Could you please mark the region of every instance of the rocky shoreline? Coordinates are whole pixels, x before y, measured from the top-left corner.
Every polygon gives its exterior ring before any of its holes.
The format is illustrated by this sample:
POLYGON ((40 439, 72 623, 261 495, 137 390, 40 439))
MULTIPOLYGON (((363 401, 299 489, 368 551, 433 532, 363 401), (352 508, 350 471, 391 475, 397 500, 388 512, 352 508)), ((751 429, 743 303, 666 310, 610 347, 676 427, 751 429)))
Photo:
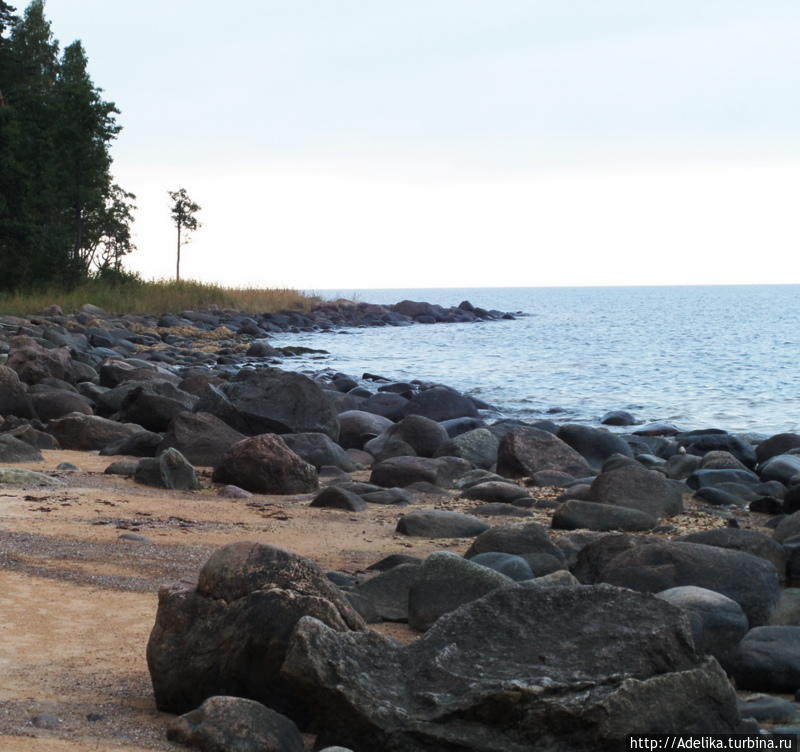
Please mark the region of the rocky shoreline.
MULTIPOLYGON (((780 434, 759 440, 714 429, 683 431, 665 424, 636 425, 633 416, 610 412, 603 420, 621 431, 548 421, 492 420, 490 406, 444 385, 324 371, 309 376, 273 368, 279 354, 269 343, 269 333, 357 326, 479 322, 511 316, 462 305, 452 310, 406 301, 393 307, 333 303, 311 312, 252 317, 232 312, 185 313, 178 317, 112 317, 90 307, 71 317, 53 310, 32 318, 0 318, 0 481, 5 489, 39 489, 43 500, 71 486, 69 467, 35 470, 50 451, 71 450, 109 456, 103 474, 80 482, 123 482, 163 494, 162 502, 242 504, 283 514, 302 507, 304 518, 340 531, 374 518, 383 526, 384 555, 366 565, 325 570, 306 557, 288 552, 280 532, 254 543, 228 539, 205 560, 196 582, 164 585, 146 651, 157 708, 181 716, 169 725, 169 739, 202 750, 340 748, 362 751, 624 749, 629 733, 798 733, 793 695, 800 687, 800 599, 789 585, 800 578, 800 434, 780 434), (403 645, 375 630, 393 624, 407 625, 403 645)), ((28 539, 21 532, 0 541, 0 568, 15 571, 28 539)), ((146 516, 123 540, 148 546, 146 516)))

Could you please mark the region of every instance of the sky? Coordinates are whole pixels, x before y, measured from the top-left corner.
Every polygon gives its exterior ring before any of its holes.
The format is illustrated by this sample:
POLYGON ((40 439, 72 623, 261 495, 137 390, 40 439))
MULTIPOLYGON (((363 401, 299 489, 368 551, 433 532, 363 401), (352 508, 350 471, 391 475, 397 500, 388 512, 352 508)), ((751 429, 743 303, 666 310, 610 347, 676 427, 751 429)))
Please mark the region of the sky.
POLYGON ((181 276, 236 286, 288 286, 311 290, 404 287, 800 283, 798 210, 800 175, 800 4, 793 0, 328 0, 241 0, 227 5, 206 0, 47 0, 46 13, 62 46, 80 38, 88 52, 92 79, 121 110, 122 133, 113 148, 115 178, 137 196, 136 250, 127 264, 147 278, 167 278, 175 274, 175 228, 170 224, 168 191, 182 186, 201 207, 201 227, 182 251, 181 276))

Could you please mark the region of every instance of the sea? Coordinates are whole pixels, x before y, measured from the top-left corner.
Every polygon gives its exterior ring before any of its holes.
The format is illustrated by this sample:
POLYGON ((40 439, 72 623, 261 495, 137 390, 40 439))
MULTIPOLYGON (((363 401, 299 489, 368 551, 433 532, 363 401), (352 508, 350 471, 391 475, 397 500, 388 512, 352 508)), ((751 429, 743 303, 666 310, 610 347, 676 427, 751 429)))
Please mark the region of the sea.
POLYGON ((607 411, 620 409, 632 412, 639 422, 662 421, 682 429, 719 428, 730 431, 768 434, 800 430, 800 285, 752 286, 477 288, 333 290, 310 291, 330 300, 342 297, 370 303, 392 304, 405 299, 455 306, 466 299, 476 306, 519 314, 516 319, 467 324, 443 324, 349 329, 333 333, 309 333, 278 335, 276 345, 296 344, 328 351, 327 355, 304 356, 283 366, 314 372, 329 368, 359 378, 366 372, 401 381, 416 379, 446 384, 497 407, 497 415, 529 420, 542 418, 596 425, 607 411))

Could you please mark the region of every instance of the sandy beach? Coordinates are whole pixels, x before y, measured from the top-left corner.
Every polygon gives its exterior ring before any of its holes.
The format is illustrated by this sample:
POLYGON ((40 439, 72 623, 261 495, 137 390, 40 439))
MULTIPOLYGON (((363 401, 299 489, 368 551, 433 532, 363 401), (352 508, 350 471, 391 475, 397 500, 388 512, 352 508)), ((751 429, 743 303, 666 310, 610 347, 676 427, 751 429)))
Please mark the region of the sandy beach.
MULTIPOLYGON (((124 477, 102 474, 115 458, 77 451, 44 451, 44 461, 17 466, 51 473, 66 484, 57 488, 0 486, 0 614, 0 674, 0 746, 6 752, 66 752, 90 750, 177 750, 182 748, 165 740, 165 728, 171 716, 156 711, 145 659, 145 646, 154 621, 159 586, 178 580, 192 581, 214 547, 237 540, 253 540, 275 544, 314 559, 322 568, 358 573, 387 554, 401 552, 423 556, 435 550, 466 551, 469 539, 429 540, 395 534, 398 517, 414 509, 435 507, 468 512, 477 503, 448 496, 420 497, 412 507, 372 506, 360 513, 308 508, 309 495, 288 497, 256 495, 248 499, 222 499, 209 479, 210 469, 201 469, 203 489, 196 492, 163 491, 139 485, 124 477), (61 462, 73 462, 81 471, 54 471, 61 462), (123 535, 144 536, 146 541, 124 539, 123 535)), ((686 513, 671 522, 684 530, 721 526, 724 521, 688 505, 686 513)), ((381 624, 372 627, 401 640, 413 639, 413 633, 403 624, 381 624)), ((533 519, 548 526, 552 510, 532 509, 533 519)), ((539 498, 554 496, 553 489, 532 489, 539 498)), ((357 480, 368 474, 354 473, 357 480)))

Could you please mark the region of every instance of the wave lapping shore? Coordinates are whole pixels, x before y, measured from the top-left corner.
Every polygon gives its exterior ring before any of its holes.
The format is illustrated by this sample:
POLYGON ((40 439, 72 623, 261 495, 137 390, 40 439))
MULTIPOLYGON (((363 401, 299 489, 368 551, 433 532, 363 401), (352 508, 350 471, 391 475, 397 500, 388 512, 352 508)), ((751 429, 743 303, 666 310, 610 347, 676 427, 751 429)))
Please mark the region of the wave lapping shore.
MULTIPOLYGON (((619 411, 604 418, 621 431, 552 421, 497 420, 491 406, 443 384, 323 371, 309 375, 276 369, 266 327, 371 325, 367 321, 432 323, 469 314, 474 322, 508 315, 401 304, 397 307, 339 306, 284 321, 222 312, 160 317, 111 317, 97 310, 0 320, 7 358, 0 368, 0 480, 7 498, 0 542, 0 575, 92 584, 109 592, 154 593, 160 577, 187 576, 205 559, 196 578, 163 588, 149 613, 146 655, 155 708, 180 717, 147 716, 148 749, 176 749, 173 744, 246 746, 277 738, 286 751, 335 745, 359 752, 378 749, 411 752, 456 748, 475 750, 623 749, 630 733, 772 733, 779 723, 794 733, 795 703, 778 696, 800 689, 800 602, 785 584, 800 577, 800 435, 786 433, 760 440, 715 429, 683 431, 666 424, 636 425, 635 417, 619 411), (136 503, 134 515, 87 514, 82 503, 121 505, 136 503), (141 546, 128 554, 128 571, 120 571, 118 545, 141 546), (76 463, 53 465, 63 450, 74 452, 76 463)), ((75 741, 131 735, 131 705, 121 702, 115 718, 96 728, 78 719, 46 731, 75 741)), ((29 720, 21 697, 0 716, 0 736, 19 737, 29 720)), ((129 647, 142 661, 144 642, 129 647)))

